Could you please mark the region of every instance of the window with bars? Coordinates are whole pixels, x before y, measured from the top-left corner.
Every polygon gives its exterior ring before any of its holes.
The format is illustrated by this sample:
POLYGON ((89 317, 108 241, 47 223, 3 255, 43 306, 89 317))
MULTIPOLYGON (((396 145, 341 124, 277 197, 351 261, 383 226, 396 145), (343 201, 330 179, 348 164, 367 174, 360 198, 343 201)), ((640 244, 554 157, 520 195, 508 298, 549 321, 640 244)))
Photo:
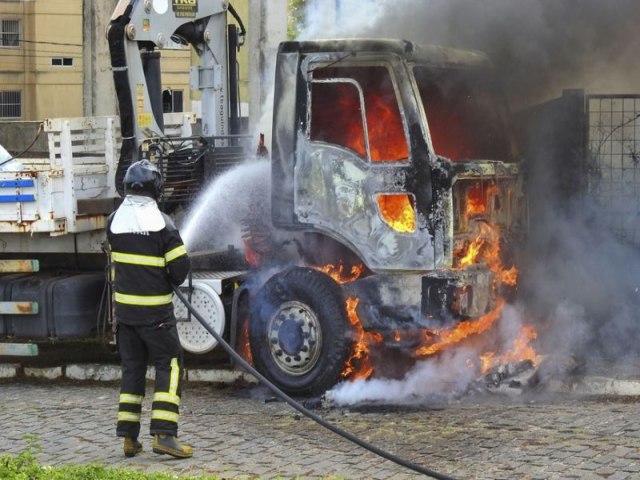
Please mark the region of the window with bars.
POLYGON ((22 114, 22 110, 21 91, 0 91, 0 118, 21 118, 22 114))
POLYGON ((20 47, 20 20, 16 20, 0 19, 0 47, 20 47))

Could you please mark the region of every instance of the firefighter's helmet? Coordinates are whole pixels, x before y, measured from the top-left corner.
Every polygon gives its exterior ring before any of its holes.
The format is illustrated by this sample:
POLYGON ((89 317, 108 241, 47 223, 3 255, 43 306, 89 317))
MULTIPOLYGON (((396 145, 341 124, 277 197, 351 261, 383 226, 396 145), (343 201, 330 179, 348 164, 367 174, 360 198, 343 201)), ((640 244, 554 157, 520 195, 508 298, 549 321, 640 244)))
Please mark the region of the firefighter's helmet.
POLYGON ((128 167, 124 179, 124 186, 125 194, 130 195, 141 195, 150 197, 158 200, 161 194, 163 184, 162 177, 159 171, 150 161, 145 159, 135 162, 128 167))

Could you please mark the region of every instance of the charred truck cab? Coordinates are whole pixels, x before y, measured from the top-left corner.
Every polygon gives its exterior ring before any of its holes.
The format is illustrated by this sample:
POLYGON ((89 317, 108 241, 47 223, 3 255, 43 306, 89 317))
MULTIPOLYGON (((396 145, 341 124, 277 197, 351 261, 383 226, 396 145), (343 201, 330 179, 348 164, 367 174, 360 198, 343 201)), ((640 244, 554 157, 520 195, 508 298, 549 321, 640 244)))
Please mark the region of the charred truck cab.
POLYGON ((478 257, 471 251, 495 241, 491 254, 504 257, 504 244, 519 231, 523 208, 519 174, 505 106, 497 90, 488 59, 482 53, 391 40, 334 40, 329 41, 281 43, 278 53, 275 88, 272 151, 272 218, 275 228, 296 234, 306 267, 294 266, 271 277, 252 301, 251 346, 257 368, 289 392, 321 393, 339 380, 352 353, 357 328, 377 333, 386 345, 407 346, 430 329, 447 327, 463 319, 477 318, 494 310, 501 285, 509 285, 508 271, 488 256, 478 257))

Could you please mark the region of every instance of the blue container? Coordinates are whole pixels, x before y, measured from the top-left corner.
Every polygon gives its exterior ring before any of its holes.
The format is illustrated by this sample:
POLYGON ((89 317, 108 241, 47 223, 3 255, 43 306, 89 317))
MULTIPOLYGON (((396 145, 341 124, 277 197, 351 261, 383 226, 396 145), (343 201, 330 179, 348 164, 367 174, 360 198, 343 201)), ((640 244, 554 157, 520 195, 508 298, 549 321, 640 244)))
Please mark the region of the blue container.
POLYGON ((11 285, 11 301, 34 301, 38 303, 38 313, 34 315, 10 315, 7 324, 9 334, 18 339, 73 338, 85 337, 95 334, 100 301, 105 281, 104 273, 91 273, 54 275, 50 273, 40 273, 16 280, 11 285))

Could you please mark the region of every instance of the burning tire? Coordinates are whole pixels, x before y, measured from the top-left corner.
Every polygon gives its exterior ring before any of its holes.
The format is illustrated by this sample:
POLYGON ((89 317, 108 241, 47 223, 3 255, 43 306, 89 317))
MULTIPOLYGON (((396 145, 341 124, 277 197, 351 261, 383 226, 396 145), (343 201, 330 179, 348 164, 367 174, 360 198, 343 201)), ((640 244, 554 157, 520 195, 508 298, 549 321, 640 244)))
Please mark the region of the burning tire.
POLYGON ((313 269, 296 267, 275 275, 265 284, 252 301, 252 321, 250 331, 250 342, 253 359, 257 369, 266 377, 287 393, 315 395, 322 393, 337 383, 350 353, 353 342, 351 332, 352 328, 348 320, 341 288, 328 276, 313 269))

